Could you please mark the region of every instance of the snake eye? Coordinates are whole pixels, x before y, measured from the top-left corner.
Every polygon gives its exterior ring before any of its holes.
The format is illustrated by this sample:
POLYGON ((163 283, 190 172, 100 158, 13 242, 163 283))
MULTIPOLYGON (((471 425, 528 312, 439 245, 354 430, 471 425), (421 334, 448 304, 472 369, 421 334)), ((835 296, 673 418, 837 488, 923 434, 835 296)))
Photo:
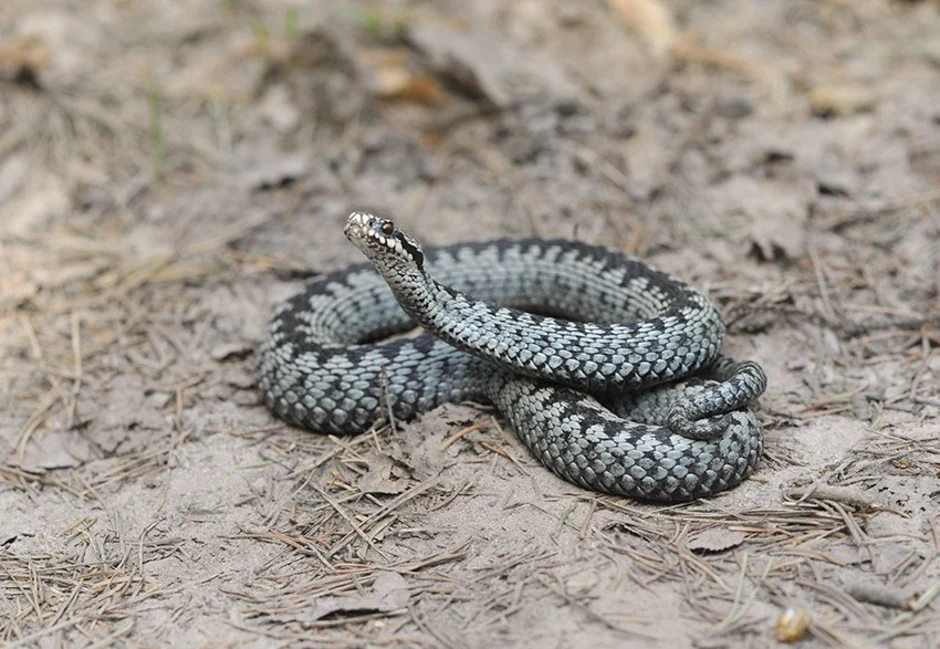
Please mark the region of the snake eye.
POLYGON ((395 229, 395 224, 391 221, 385 221, 381 227, 382 232, 388 235, 394 234, 395 229))

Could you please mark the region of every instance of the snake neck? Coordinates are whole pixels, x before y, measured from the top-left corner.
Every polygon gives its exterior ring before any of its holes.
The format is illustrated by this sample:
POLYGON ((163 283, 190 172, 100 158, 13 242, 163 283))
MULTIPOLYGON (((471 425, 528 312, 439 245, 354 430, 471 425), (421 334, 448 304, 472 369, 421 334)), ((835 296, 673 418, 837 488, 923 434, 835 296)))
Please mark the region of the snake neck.
POLYGON ((377 263, 376 268, 391 289, 400 306, 415 322, 424 327, 431 328, 444 317, 451 317, 455 300, 464 296, 433 279, 424 266, 412 263, 377 263))
POLYGON ((468 332, 460 331, 460 326, 454 326, 468 317, 468 308, 472 305, 481 303, 435 280, 429 273, 423 263, 405 262, 398 260, 373 259, 376 270, 382 275, 402 309, 419 325, 433 332, 439 337, 453 345, 466 350, 470 349, 472 341, 467 337, 468 332))
POLYGON ((399 304, 407 314, 420 324, 424 325, 426 312, 435 302, 434 297, 443 287, 432 278, 422 264, 397 260, 372 259, 373 264, 392 291, 399 304))

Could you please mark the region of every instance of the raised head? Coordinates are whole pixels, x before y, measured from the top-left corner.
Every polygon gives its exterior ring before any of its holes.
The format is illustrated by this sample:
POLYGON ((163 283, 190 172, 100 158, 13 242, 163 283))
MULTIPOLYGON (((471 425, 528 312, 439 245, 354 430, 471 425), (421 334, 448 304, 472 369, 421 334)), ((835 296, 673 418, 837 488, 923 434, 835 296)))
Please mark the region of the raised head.
POLYGON ((390 220, 362 212, 353 212, 348 218, 344 231, 345 236, 358 248, 378 267, 408 266, 413 265, 419 269, 423 268, 424 256, 420 244, 412 237, 403 231, 390 220))

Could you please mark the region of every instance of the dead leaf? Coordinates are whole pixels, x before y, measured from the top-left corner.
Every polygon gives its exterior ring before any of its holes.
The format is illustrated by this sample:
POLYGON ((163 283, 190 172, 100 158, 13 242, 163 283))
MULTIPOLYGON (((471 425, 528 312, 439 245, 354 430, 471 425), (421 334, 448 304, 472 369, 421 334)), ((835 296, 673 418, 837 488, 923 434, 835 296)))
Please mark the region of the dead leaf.
POLYGON ((394 87, 387 87, 379 96, 392 99, 396 99, 433 106, 440 106, 448 102, 448 98, 434 78, 427 76, 407 76, 394 87))
POLYGON ((32 298, 38 293, 39 285, 35 282, 30 280, 25 272, 17 271, 6 274, 0 274, 0 311, 6 311, 24 303, 32 298))
POLYGON ((391 49, 367 49, 357 52, 355 56, 357 63, 365 73, 373 93, 380 98, 401 100, 433 106, 440 106, 448 102, 448 96, 435 78, 424 74, 420 74, 412 69, 411 52, 403 48, 391 49))
POLYGON ((871 579, 853 581, 845 585, 844 592, 857 601, 870 603, 889 608, 902 609, 908 609, 914 598, 912 589, 900 589, 886 585, 871 579))
POLYGON ((36 36, 18 36, 0 43, 0 79, 16 82, 27 82, 38 83, 38 78, 41 72, 47 67, 49 60, 49 49, 44 39, 36 36))
POLYGON ((64 216, 72 205, 64 181, 51 172, 43 172, 37 169, 31 174, 10 199, 0 204, 0 220, 6 232, 20 234, 36 231, 46 226, 56 218, 64 216))
POLYGON ((90 443, 77 432, 61 431, 44 431, 43 434, 33 435, 22 459, 18 460, 14 457, 8 458, 9 463, 18 465, 24 471, 38 474, 51 470, 73 468, 82 465, 91 455, 90 443))
POLYGON ((746 533, 738 531, 732 531, 722 528, 711 528, 697 535, 689 542, 688 546, 691 551, 700 554, 709 554, 722 552, 741 545, 747 537, 746 533))
POLYGON ((670 158, 667 154, 666 148, 658 138, 643 134, 638 134, 633 137, 629 138, 624 145, 624 153, 626 158, 632 196, 639 200, 648 200, 651 195, 663 186, 669 175, 670 158))
POLYGON ((750 221, 746 228, 748 239, 759 259, 765 261, 796 260, 806 255, 806 229, 809 212, 810 198, 813 194, 811 190, 797 183, 788 183, 765 179, 757 179, 741 174, 710 188, 706 194, 712 210, 746 217, 750 221))
POLYGON ((658 0, 608 0, 609 6, 637 35, 648 43, 653 54, 660 58, 669 53, 677 41, 678 31, 671 15, 664 5, 658 0))
POLYGON ((234 342, 226 342, 220 343, 212 347, 209 353, 211 358, 218 362, 243 358, 247 356, 255 349, 251 343, 240 341, 234 342))
POLYGON ((167 80, 163 90, 171 97, 186 97, 193 96, 237 102, 247 102, 253 99, 261 85, 270 60, 257 51, 256 37, 246 30, 241 30, 232 33, 219 47, 208 48, 187 61, 187 65, 167 80))
POLYGON ((403 492, 407 489, 407 480, 392 480, 393 461, 388 458, 380 458, 370 464, 368 472, 357 480, 357 486, 364 493, 395 495, 403 492))
POLYGON ((241 390, 254 390, 257 385, 257 380, 253 373, 243 370, 233 370, 226 374, 225 381, 228 385, 241 390))
POLYGON ((566 592, 574 596, 583 597, 590 595, 596 589, 600 582, 599 575, 593 571, 582 571, 573 575, 566 580, 566 592))
POLYGON ((323 597, 316 601, 315 605, 305 616, 308 621, 316 621, 335 614, 348 614, 378 612, 390 612, 403 608, 408 604, 409 592, 407 582, 400 574, 389 572, 380 572, 376 577, 370 594, 354 597, 323 597))
POLYGON ((94 73, 97 62, 94 55, 107 40, 101 30, 99 22, 82 15, 82 12, 74 12, 61 8, 38 8, 15 20, 16 38, 11 49, 8 53, 11 59, 26 65, 26 70, 39 76, 37 82, 44 87, 56 87, 66 83, 77 82, 83 75, 94 73))
POLYGON ((288 89, 283 85, 278 84, 269 88, 260 101, 259 110, 262 117, 280 133, 291 133, 300 125, 300 113, 292 102, 288 89))
POLYGON ((310 159, 307 152, 301 151, 290 153, 284 152, 272 145, 264 145, 253 147, 245 145, 236 152, 236 165, 239 170, 238 177, 240 186, 251 191, 277 188, 307 175, 310 169, 310 159))
POLYGON ((0 166, 0 205, 17 194, 29 179, 30 171, 28 156, 25 152, 20 152, 9 155, 6 159, 0 166))
POLYGON ((387 455, 394 461, 396 469, 420 481, 424 481, 444 475, 449 479, 460 480, 457 476, 452 475, 446 469, 457 462, 456 453, 449 452, 443 445, 448 435, 448 426, 459 425, 450 423, 443 427, 440 422, 473 422, 479 415, 478 411, 467 405, 443 404, 420 419, 402 424, 407 434, 397 438, 385 448, 387 455))
POLYGON ((552 58, 526 53, 496 33, 480 30, 469 32, 457 31, 438 24, 410 26, 406 35, 410 44, 427 57, 428 64, 441 77, 459 86, 472 97, 488 99, 494 106, 505 107, 534 96, 548 95, 557 99, 574 100, 582 99, 584 93, 559 63, 552 58))
POLYGON ((808 97, 813 113, 819 116, 843 117, 859 113, 872 111, 877 103, 877 99, 871 87, 855 84, 844 84, 840 85, 823 85, 813 88, 809 93, 808 97))
POLYGON ((33 269, 32 278, 37 284, 47 289, 61 288, 67 285, 92 279, 109 267, 107 262, 99 260, 80 261, 67 264, 38 266, 33 269))

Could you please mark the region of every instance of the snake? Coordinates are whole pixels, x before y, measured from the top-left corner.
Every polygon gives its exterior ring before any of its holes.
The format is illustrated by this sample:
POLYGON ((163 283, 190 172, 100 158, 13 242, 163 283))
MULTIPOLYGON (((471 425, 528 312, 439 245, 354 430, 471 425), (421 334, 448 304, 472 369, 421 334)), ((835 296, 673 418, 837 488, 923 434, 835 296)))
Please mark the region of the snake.
POLYGON ((493 405, 535 457, 557 476, 587 490, 650 501, 681 502, 712 496, 743 482, 756 468, 763 450, 762 426, 753 406, 768 384, 763 368, 754 361, 736 362, 720 353, 726 328, 714 303, 692 286, 614 248, 563 239, 503 239, 425 248, 392 220, 359 211, 350 214, 343 232, 368 261, 314 277, 301 291, 276 307, 258 352, 258 384, 264 404, 281 420, 314 432, 343 435, 367 432, 379 421, 407 421, 450 401, 493 405))

